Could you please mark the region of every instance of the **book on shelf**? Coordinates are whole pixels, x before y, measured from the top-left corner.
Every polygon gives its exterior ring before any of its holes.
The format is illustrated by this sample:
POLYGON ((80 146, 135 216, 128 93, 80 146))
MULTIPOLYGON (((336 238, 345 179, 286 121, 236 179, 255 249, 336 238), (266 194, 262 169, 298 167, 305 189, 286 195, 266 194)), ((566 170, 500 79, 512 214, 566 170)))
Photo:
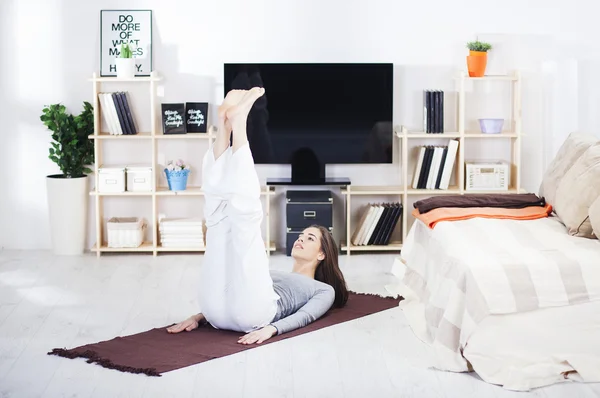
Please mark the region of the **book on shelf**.
POLYGON ((424 90, 423 107, 423 113, 424 133, 440 134, 444 132, 444 91, 440 90, 424 90))
POLYGON ((459 141, 456 139, 451 139, 447 145, 423 145, 418 148, 419 151, 412 184, 412 189, 439 189, 444 190, 448 189, 452 172, 454 169, 459 141))
POLYGON ((373 245, 385 245, 389 244, 391 236, 402 214, 403 207, 401 203, 397 202, 391 203, 370 203, 364 208, 359 222, 351 238, 351 243, 356 246, 373 245))
POLYGON ((101 112, 108 130, 111 135, 134 135, 138 133, 137 124, 130 106, 130 99, 127 92, 103 92, 98 94, 100 104, 101 112))

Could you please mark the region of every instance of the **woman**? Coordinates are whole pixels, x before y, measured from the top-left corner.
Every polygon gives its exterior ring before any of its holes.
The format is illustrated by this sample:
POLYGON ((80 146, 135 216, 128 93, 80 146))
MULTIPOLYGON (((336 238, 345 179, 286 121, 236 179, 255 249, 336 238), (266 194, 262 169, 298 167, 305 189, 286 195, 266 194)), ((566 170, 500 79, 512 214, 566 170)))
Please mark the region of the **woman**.
POLYGON ((199 300, 201 312, 166 330, 170 333, 193 330, 206 321, 216 328, 244 332, 238 343, 243 344, 261 343, 273 336, 305 326, 325 314, 332 305, 343 307, 348 299, 346 283, 338 265, 337 247, 328 230, 319 226, 312 226, 302 232, 294 244, 292 252, 294 263, 292 273, 270 271, 261 232, 263 215, 260 197, 260 187, 246 133, 247 116, 255 101, 264 94, 264 88, 255 87, 250 90, 233 90, 228 93, 219 109, 219 126, 217 138, 205 155, 203 161, 203 186, 205 194, 205 216, 207 228, 205 260, 202 270, 199 300), (233 135, 231 147, 229 138, 233 135))

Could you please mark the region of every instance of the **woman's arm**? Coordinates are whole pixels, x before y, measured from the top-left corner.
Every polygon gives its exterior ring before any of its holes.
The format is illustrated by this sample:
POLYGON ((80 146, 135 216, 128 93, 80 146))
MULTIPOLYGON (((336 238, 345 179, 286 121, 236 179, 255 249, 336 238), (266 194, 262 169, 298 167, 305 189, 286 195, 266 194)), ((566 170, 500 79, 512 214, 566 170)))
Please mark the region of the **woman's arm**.
POLYGON ((326 287, 317 289, 314 295, 295 313, 257 330, 251 332, 241 337, 237 342, 241 344, 251 344, 255 343, 260 344, 273 336, 294 330, 307 325, 324 315, 331 307, 335 299, 335 291, 331 286, 327 285, 326 287))
POLYGON ((306 304, 301 307, 294 313, 271 324, 273 326, 277 329, 277 335, 285 333, 308 325, 321 317, 330 309, 334 302, 335 298, 335 291, 332 286, 326 285, 326 287, 319 288, 306 304))

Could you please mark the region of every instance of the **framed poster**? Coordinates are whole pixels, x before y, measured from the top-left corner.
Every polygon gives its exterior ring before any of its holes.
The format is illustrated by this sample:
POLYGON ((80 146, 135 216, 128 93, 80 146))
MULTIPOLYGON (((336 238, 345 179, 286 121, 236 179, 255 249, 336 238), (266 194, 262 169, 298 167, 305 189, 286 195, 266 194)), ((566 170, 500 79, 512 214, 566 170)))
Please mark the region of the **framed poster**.
POLYGON ((207 131, 208 103, 186 102, 186 131, 189 133, 206 133, 207 131))
POLYGON ((162 114, 162 118, 163 134, 186 134, 185 117, 185 103, 162 103, 161 106, 162 114))
POLYGON ((116 76, 116 67, 115 58, 120 55, 121 44, 128 44, 132 50, 133 56, 136 60, 135 71, 135 76, 149 76, 152 69, 152 10, 101 10, 100 15, 100 46, 101 50, 100 59, 100 76, 116 76))

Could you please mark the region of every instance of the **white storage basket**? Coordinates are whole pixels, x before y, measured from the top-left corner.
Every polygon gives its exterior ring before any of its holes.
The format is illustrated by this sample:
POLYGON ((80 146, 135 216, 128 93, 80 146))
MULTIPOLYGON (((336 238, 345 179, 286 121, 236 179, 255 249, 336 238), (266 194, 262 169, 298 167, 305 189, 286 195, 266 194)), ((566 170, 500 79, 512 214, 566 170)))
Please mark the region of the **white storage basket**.
POLYGON ((115 248, 135 248, 141 246, 144 236, 146 226, 142 219, 134 217, 128 217, 122 218, 114 217, 109 219, 107 225, 108 247, 115 248))

